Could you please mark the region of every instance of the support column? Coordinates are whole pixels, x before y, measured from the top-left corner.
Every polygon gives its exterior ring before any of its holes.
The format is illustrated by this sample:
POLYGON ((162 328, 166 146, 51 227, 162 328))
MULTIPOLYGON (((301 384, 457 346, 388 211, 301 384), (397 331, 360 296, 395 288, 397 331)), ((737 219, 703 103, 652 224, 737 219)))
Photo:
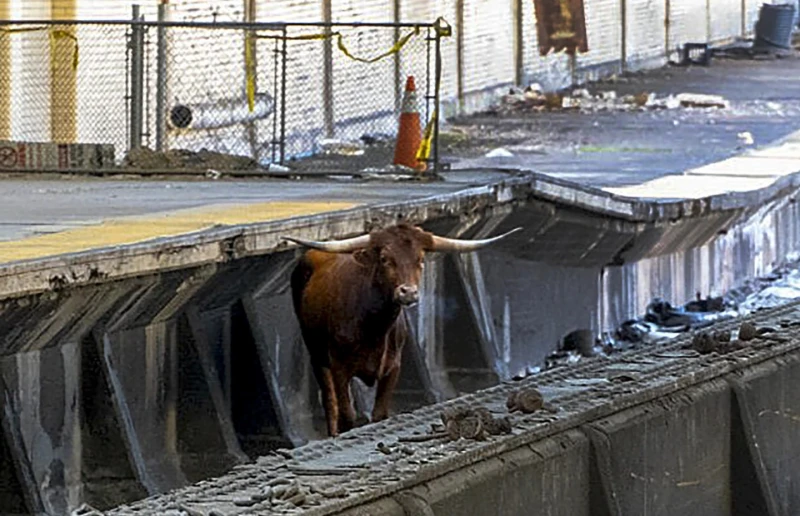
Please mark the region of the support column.
MULTIPOLYGON (((75 60, 75 54, 77 43, 75 25, 53 26, 50 33, 51 86, 51 137, 54 142, 63 143, 77 142, 77 72, 75 60)), ((76 0, 51 0, 51 19, 56 20, 75 21, 77 11, 76 0)))
MULTIPOLYGON (((12 71, 11 50, 11 44, 10 35, 4 32, 0 32, 0 139, 11 139, 11 75, 12 71)), ((0 19, 7 20, 11 18, 11 0, 0 0, 0 19)))

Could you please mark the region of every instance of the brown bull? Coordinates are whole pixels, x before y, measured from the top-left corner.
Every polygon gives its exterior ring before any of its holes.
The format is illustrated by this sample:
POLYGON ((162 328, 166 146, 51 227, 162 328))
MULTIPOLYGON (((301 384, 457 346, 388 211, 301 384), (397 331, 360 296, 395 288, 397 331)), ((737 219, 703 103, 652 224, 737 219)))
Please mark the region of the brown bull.
POLYGON ((377 385, 372 421, 387 418, 392 393, 399 376, 402 350, 407 334, 404 319, 399 317, 402 307, 417 302, 425 252, 443 251, 462 252, 474 251, 505 237, 518 229, 497 237, 481 240, 456 240, 437 236, 410 225, 401 224, 365 235, 341 241, 319 242, 290 237, 283 238, 311 248, 299 261, 292 274, 291 283, 294 307, 317 381, 322 391, 329 435, 333 436, 353 428, 355 421, 355 412, 351 403, 350 382, 356 376, 369 386, 377 385))

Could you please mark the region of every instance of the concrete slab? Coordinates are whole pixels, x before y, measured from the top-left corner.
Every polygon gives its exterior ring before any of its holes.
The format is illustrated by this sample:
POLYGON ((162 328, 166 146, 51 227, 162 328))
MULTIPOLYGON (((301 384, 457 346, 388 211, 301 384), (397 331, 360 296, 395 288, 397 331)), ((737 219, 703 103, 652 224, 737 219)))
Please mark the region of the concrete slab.
POLYGON ((604 191, 620 196, 639 199, 700 199, 715 196, 724 195, 731 192, 746 192, 764 188, 775 182, 773 177, 725 177, 723 182, 717 175, 671 175, 652 180, 636 185, 604 188, 604 191))
MULTIPOLYGON (((689 93, 721 95, 731 103, 727 109, 672 109, 623 111, 598 109, 538 112, 530 109, 491 112, 453 120, 443 129, 444 155, 457 168, 493 167, 521 170, 532 170, 584 185, 602 188, 639 184, 667 175, 677 174, 767 146, 800 128, 800 59, 794 56, 768 61, 715 59, 709 67, 669 67, 647 72, 623 74, 598 83, 583 85, 593 94, 612 92, 618 97, 652 92, 659 97, 689 93), (488 158, 486 153, 501 147, 513 155, 509 157, 488 158), (748 145, 748 134, 754 143, 748 145)), ((783 157, 787 149, 778 152, 783 157)))
POLYGON ((724 183, 729 177, 770 177, 774 178, 789 175, 800 171, 800 158, 777 157, 751 154, 732 158, 700 167, 687 170, 685 174, 694 175, 719 176, 717 181, 724 183))

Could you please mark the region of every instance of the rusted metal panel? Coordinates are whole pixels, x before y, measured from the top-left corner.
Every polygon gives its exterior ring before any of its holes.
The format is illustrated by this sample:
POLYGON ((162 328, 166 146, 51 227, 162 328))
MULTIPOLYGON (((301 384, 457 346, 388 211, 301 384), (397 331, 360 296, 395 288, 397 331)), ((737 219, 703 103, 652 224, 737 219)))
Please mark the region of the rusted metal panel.
POLYGON ((585 13, 583 0, 534 0, 537 23, 537 31, 540 55, 545 55, 552 51, 556 52, 565 51, 570 54, 578 52, 585 52, 589 50, 586 32, 585 13))
POLYGON ((570 66, 569 56, 563 53, 551 53, 542 57, 538 48, 537 24, 533 1, 525 0, 522 3, 522 49, 523 71, 523 83, 527 84, 534 82, 541 84, 546 89, 556 89, 567 86, 571 83, 570 66))

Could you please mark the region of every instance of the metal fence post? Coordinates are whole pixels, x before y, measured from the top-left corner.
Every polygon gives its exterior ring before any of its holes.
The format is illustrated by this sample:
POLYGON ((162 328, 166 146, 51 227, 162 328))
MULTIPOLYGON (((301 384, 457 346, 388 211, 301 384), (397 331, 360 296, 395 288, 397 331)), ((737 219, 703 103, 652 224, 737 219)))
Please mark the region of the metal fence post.
POLYGON ((281 86, 280 101, 281 105, 280 112, 280 164, 283 165, 285 161, 286 129, 286 99, 287 77, 287 70, 288 48, 287 44, 288 36, 287 26, 284 24, 282 31, 281 68, 281 86))
POLYGON ((442 70, 441 42, 442 34, 441 28, 437 25, 435 32, 435 59, 434 68, 435 72, 434 87, 434 114, 435 118, 434 122, 433 147, 434 173, 439 171, 440 166, 439 141, 439 122, 441 118, 441 103, 440 90, 442 70))
POLYGON ((139 5, 132 5, 133 19, 131 26, 131 93, 130 116, 130 139, 129 146, 131 150, 141 147, 143 128, 144 86, 144 35, 139 5))
POLYGON ((156 110, 155 127, 156 139, 155 145, 157 151, 165 151, 166 123, 167 74, 167 65, 166 61, 167 55, 166 27, 162 24, 166 21, 167 15, 167 4, 161 2, 158 6, 158 20, 160 23, 157 33, 157 72, 156 95, 156 110))
POLYGON ((333 57, 332 34, 332 0, 323 0, 323 19, 325 24, 324 29, 325 38, 323 41, 323 101, 325 137, 332 138, 335 134, 333 82, 333 57))

